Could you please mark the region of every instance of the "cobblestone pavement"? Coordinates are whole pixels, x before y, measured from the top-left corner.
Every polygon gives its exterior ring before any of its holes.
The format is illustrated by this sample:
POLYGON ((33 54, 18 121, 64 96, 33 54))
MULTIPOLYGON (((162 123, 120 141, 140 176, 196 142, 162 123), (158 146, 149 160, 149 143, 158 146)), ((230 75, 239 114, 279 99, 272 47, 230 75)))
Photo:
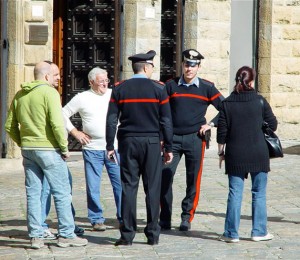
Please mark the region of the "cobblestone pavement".
MULTIPOLYGON (((223 232, 227 195, 227 176, 218 167, 217 147, 214 141, 210 149, 206 151, 204 169, 202 178, 200 199, 191 230, 187 232, 182 232, 177 229, 180 223, 181 201, 185 192, 185 183, 184 160, 182 160, 176 175, 174 183, 174 200, 173 204, 174 212, 172 222, 172 230, 162 232, 159 245, 151 246, 146 244, 146 238, 143 232, 146 216, 143 190, 141 185, 138 194, 138 231, 131 247, 115 247, 114 243, 119 237, 118 224, 115 217, 116 213, 112 190, 107 174, 103 174, 102 193, 102 200, 108 229, 104 232, 93 232, 87 218, 84 171, 83 173, 83 162, 80 153, 74 153, 68 163, 73 175, 73 200, 76 210, 76 223, 85 229, 85 237, 90 241, 86 247, 60 248, 56 246, 56 241, 46 241, 46 246, 38 250, 29 249, 30 244, 27 236, 26 219, 26 205, 24 181, 24 177, 21 159, 0 159, 0 259, 134 259, 300 259, 300 141, 284 141, 285 155, 284 159, 272 159, 269 177, 267 198, 268 210, 268 226, 270 233, 275 235, 274 240, 266 242, 253 242, 249 239, 251 227, 251 204, 250 181, 246 180, 245 187, 240 230, 241 241, 235 245, 217 241, 217 237, 223 232)), ((48 221, 52 231, 56 233, 57 220, 53 205, 48 221)))

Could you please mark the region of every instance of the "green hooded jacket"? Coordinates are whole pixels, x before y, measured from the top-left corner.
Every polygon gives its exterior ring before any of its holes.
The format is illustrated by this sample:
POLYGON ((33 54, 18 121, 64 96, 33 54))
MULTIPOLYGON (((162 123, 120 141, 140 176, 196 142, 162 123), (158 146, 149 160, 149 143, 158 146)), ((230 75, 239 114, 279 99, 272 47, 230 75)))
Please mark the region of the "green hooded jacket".
POLYGON ((60 149, 63 154, 68 153, 68 144, 62 114, 62 109, 59 94, 56 89, 49 85, 49 82, 37 80, 29 83, 23 83, 21 86, 21 90, 17 92, 12 102, 9 110, 7 119, 5 124, 5 128, 10 137, 23 149, 30 149, 45 150, 60 149))

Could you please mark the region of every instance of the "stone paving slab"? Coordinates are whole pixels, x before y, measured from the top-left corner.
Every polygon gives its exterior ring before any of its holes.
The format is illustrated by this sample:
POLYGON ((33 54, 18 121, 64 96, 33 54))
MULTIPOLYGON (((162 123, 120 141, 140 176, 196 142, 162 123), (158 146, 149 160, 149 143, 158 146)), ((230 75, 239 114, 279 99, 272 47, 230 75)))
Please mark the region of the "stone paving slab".
MULTIPOLYGON (((191 232, 182 232, 177 229, 180 223, 181 201, 185 192, 185 180, 184 159, 180 164, 174 180, 174 200, 173 205, 174 211, 171 230, 162 232, 159 245, 153 246, 146 245, 147 240, 143 232, 146 221, 145 198, 142 186, 139 187, 137 216, 138 230, 132 247, 115 247, 114 242, 119 238, 118 223, 115 217, 116 213, 111 185, 106 172, 103 174, 102 193, 101 199, 104 209, 108 229, 104 232, 93 232, 87 218, 84 171, 82 158, 80 153, 73 153, 68 163, 73 176, 73 200, 76 210, 76 223, 85 229, 85 237, 90 241, 86 247, 72 248, 57 248, 55 240, 45 242, 46 246, 39 250, 30 249, 30 243, 27 236, 26 217, 26 202, 24 182, 24 176, 21 159, 0 159, 0 259, 8 260, 13 259, 23 260, 34 259, 131 259, 174 259, 178 260, 187 259, 300 259, 300 141, 283 141, 285 155, 284 159, 272 159, 271 164, 271 171, 269 177, 267 198, 269 231, 275 235, 274 240, 266 242, 253 242, 249 239, 251 227, 251 203, 250 180, 245 181, 245 187, 240 229, 241 242, 236 244, 228 244, 217 241, 217 237, 223 232, 228 189, 227 184, 227 176, 218 167, 217 147, 213 142, 210 149, 206 151, 199 204, 192 225, 191 232)), ((52 206, 48 221, 52 231, 56 233, 57 221, 54 206, 52 206)))

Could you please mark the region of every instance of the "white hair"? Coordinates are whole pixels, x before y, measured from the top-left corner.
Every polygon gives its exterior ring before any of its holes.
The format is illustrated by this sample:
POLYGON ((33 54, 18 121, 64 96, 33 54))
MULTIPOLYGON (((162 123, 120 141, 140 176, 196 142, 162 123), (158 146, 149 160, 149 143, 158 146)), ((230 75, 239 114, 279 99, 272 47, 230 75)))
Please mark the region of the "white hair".
POLYGON ((88 75, 88 79, 89 81, 94 80, 96 79, 96 75, 101 74, 107 74, 107 71, 98 67, 96 67, 94 68, 90 71, 88 75))

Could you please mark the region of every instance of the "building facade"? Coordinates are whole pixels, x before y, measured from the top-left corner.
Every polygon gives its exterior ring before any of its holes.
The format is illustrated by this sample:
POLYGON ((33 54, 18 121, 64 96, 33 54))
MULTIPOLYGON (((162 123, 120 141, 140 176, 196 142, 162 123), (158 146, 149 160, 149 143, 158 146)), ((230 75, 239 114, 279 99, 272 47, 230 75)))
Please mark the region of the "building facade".
MULTIPOLYGON (((97 66, 107 69, 112 82, 128 78, 132 75, 131 63, 127 59, 129 55, 154 49, 157 53, 153 78, 164 81, 181 74, 181 51, 188 48, 198 49, 205 58, 202 62, 199 76, 214 82, 225 97, 229 95, 234 84, 234 74, 239 67, 246 65, 254 67, 258 72, 256 88, 270 103, 279 122, 278 133, 282 139, 300 139, 300 2, 295 0, 168 0, 53 0, 35 1, 31 0, 2 0, 0 5, 1 21, 1 46, 0 59, 1 79, 0 83, 1 93, 1 147, 2 157, 20 157, 20 151, 7 136, 4 130, 4 124, 8 108, 14 95, 20 88, 21 82, 33 80, 33 66, 41 60, 51 60, 57 64, 61 70, 62 78, 59 90, 64 106, 75 94, 88 88, 87 74, 90 69, 97 66)), ((77 150, 79 145, 70 138, 70 149, 77 150)), ((75 115, 72 121, 80 127, 80 119, 75 115)), ((208 112, 208 119, 217 113, 213 109, 208 112)))

